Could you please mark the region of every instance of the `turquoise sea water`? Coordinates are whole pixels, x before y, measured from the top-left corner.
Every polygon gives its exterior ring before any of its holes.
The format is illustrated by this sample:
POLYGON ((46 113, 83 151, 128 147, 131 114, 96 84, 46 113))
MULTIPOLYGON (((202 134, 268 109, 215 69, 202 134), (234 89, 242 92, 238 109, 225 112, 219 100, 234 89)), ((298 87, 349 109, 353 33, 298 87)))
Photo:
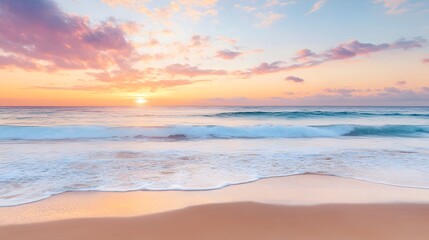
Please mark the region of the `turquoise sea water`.
POLYGON ((67 191, 91 191, 167 190, 172 189, 191 190, 212 189, 267 177, 309 173, 335 175, 388 184, 410 187, 429 188, 429 107, 214 107, 160 108, 138 107, 1 107, 0 112, 0 206, 9 206, 31 202, 67 191))

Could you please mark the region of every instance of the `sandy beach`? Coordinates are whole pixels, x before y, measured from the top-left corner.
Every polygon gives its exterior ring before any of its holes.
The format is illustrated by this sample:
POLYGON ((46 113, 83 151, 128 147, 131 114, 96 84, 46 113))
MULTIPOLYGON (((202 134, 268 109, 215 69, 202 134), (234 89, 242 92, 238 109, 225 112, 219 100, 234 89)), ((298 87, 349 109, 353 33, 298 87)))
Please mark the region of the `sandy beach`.
POLYGON ((0 0, 0 240, 429 240, 429 0, 162 0, 0 0))
POLYGON ((314 175, 295 176, 266 179, 250 183, 231 186, 219 190, 205 191, 140 191, 121 193, 86 192, 61 194, 42 201, 19 206, 0 208, 0 239, 286 239, 429 239, 429 191, 425 189, 416 189, 391 186, 344 178, 314 175))

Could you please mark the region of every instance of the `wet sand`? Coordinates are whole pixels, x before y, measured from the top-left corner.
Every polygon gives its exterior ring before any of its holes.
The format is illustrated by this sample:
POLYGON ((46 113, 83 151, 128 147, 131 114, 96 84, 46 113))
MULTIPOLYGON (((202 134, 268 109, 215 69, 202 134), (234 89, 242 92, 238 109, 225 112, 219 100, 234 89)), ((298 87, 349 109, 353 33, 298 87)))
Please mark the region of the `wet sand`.
POLYGON ((0 239, 164 239, 352 239, 429 239, 429 190, 389 186, 344 178, 314 175, 297 176, 266 179, 251 183, 232 186, 220 190, 204 191, 140 191, 121 193, 101 193, 91 192, 62 194, 34 203, 12 207, 0 208, 0 239))

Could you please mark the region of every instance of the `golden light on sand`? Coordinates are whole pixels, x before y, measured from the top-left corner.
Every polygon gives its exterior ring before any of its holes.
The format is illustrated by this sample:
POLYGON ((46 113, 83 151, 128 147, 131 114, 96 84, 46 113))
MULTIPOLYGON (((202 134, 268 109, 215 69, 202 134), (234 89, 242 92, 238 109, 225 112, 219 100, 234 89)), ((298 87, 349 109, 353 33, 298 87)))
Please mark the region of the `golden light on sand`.
POLYGON ((135 101, 136 103, 140 105, 145 103, 148 101, 143 97, 137 97, 135 101))

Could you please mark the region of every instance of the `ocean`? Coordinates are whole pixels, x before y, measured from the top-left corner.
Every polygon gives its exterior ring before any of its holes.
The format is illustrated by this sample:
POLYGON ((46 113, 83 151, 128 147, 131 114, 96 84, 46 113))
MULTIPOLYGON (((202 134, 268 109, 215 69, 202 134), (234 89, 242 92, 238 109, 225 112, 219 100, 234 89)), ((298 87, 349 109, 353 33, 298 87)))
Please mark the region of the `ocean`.
POLYGON ((12 206, 40 200, 58 194, 71 191, 123 191, 146 190, 204 190, 215 189, 265 178, 309 173, 339 176, 404 187, 429 188, 429 107, 157 107, 143 107, 0 107, 0 206, 12 206))

